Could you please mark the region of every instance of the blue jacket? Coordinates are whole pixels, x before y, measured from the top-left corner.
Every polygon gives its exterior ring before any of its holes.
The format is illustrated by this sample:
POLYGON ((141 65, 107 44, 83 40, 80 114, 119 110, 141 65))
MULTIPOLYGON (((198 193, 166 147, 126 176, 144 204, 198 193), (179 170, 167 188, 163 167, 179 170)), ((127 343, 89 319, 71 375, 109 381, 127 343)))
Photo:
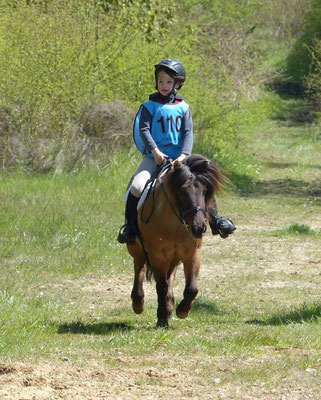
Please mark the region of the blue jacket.
POLYGON ((192 119, 188 104, 180 97, 174 98, 169 102, 157 93, 150 96, 149 100, 141 105, 135 119, 134 128, 134 140, 136 145, 141 152, 148 157, 153 157, 151 150, 157 146, 159 149, 169 157, 175 159, 183 152, 186 154, 191 154, 193 143, 193 128, 192 119))

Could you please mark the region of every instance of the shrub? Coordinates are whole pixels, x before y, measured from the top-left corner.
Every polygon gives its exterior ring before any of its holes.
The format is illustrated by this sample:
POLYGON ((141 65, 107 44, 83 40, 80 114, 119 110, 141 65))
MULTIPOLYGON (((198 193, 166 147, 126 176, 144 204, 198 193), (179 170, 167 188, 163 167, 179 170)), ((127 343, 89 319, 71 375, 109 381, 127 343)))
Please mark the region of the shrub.
POLYGON ((311 64, 313 60, 313 49, 315 41, 321 39, 321 5, 319 0, 306 1, 308 10, 305 15, 301 32, 301 35, 295 44, 287 59, 287 71, 289 75, 302 84, 309 73, 311 68, 311 64))
POLYGON ((309 95, 313 100, 314 109, 319 112, 319 118, 320 120, 321 104, 321 39, 314 39, 312 45, 309 49, 310 59, 311 57, 310 66, 310 71, 304 79, 304 83, 308 90, 309 95))
POLYGON ((256 29, 253 19, 261 2, 251 1, 243 2, 241 7, 233 1, 213 0, 202 2, 194 0, 175 1, 163 0, 101 0, 97 1, 55 0, 38 0, 19 2, 7 0, 0 4, 0 153, 2 167, 22 165, 34 170, 47 171, 73 170, 88 162, 100 165, 107 164, 115 145, 124 146, 127 151, 134 111, 154 88, 154 64, 164 57, 177 57, 187 66, 187 81, 183 92, 193 111, 196 149, 220 162, 227 168, 236 171, 244 162, 248 173, 250 163, 242 160, 245 150, 243 132, 268 114, 268 98, 261 100, 257 87, 261 76, 256 71, 257 46, 252 31, 256 29))
POLYGON ((146 52, 140 63, 134 53, 138 42, 142 41, 142 47, 146 45, 145 34, 150 39, 160 31, 165 17, 171 22, 175 2, 167 8, 167 2, 156 2, 156 9, 151 9, 152 1, 135 2, 130 0, 121 2, 103 1, 98 2, 69 0, 65 1, 49 1, 15 2, 10 1, 2 2, 0 12, 0 146, 2 167, 18 164, 37 170, 46 171, 52 169, 73 169, 75 164, 81 164, 100 152, 110 153, 116 144, 122 144, 132 129, 128 119, 133 117, 132 109, 116 99, 125 97, 128 103, 136 101, 144 82, 137 87, 141 73, 145 69, 143 63, 150 55, 146 52), (142 5, 151 11, 145 14, 142 5), (166 7, 166 14, 162 15, 162 9, 166 7))

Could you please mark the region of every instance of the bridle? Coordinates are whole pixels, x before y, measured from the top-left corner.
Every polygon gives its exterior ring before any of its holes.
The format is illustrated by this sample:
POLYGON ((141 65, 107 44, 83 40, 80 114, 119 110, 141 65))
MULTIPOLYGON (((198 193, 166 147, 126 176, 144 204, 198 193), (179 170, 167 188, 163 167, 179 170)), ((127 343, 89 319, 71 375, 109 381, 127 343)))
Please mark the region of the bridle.
MULTIPOLYGON (((170 168, 170 163, 166 162, 165 164, 161 166, 160 171, 158 171, 158 179, 150 179, 147 183, 145 187, 150 183, 151 183, 149 190, 149 192, 152 192, 152 208, 147 218, 143 216, 144 212, 144 203, 142 206, 141 218, 143 223, 148 223, 153 213, 155 204, 155 198, 154 198, 156 186, 157 180, 166 200, 173 212, 181 223, 184 225, 187 230, 189 230, 189 226, 185 219, 186 216, 194 211, 195 216, 198 212, 202 212, 204 214, 205 222, 207 222, 207 208, 202 207, 198 205, 189 208, 184 210, 180 206, 177 194, 176 197, 176 204, 172 203, 167 194, 162 178, 162 174, 166 174, 170 168)), ((204 231, 205 234, 206 227, 204 231)))
POLYGON ((165 197, 173 212, 183 225, 189 230, 189 226, 185 219, 186 215, 190 214, 190 213, 194 212, 195 216, 198 212, 203 212, 205 219, 206 222, 207 218, 207 208, 202 207, 198 205, 196 206, 191 207, 183 211, 179 205, 178 199, 176 198, 177 207, 171 202, 167 194, 162 179, 160 182, 160 186, 165 197))

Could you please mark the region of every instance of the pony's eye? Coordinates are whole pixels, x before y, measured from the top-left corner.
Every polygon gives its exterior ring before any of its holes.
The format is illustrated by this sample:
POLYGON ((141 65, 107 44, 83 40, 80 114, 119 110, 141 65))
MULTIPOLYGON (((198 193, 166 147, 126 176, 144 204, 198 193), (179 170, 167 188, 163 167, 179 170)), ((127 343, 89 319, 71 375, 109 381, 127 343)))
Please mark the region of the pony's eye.
POLYGON ((178 191, 179 193, 183 195, 187 193, 187 188, 183 186, 181 186, 178 191))

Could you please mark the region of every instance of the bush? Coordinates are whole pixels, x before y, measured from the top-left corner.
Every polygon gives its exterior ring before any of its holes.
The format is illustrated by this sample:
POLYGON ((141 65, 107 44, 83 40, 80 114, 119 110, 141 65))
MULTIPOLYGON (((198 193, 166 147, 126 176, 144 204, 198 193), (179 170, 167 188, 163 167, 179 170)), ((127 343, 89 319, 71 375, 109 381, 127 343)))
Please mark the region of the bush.
MULTIPOLYGON (((141 92, 136 84, 141 80, 140 89, 146 85, 138 75, 145 69, 132 54, 140 40, 145 47, 144 34, 150 39, 161 29, 159 14, 168 2, 156 2, 156 8, 145 15, 140 5, 150 8, 152 1, 146 0, 142 3, 133 1, 114 2, 101 1, 97 2, 69 0, 65 1, 2 2, 0 9, 0 152, 1 166, 5 167, 18 164, 40 171, 70 169, 103 152, 111 153, 115 145, 124 143, 131 132, 133 113, 132 109, 116 98, 126 98, 128 104, 136 101, 141 92)), ((166 11, 164 18, 172 19, 173 4, 166 11)), ((148 57, 148 51, 141 60, 148 57)))
POLYGON ((75 171, 88 162, 100 167, 104 167, 108 164, 116 149, 124 146, 128 148, 132 140, 132 121, 135 113, 122 102, 116 102, 111 104, 105 104, 83 105, 79 115, 75 116, 74 121, 67 124, 63 127, 62 135, 34 135, 28 134, 28 127, 20 119, 20 112, 15 108, 1 107, 0 112, 0 161, 3 167, 11 167, 19 165, 35 171, 46 172, 53 170, 56 174, 65 171, 75 171))
POLYGON ((301 35, 295 44, 287 59, 287 70, 288 74, 301 84, 303 84, 311 69, 311 65, 313 61, 313 50, 316 40, 321 40, 321 5, 319 0, 311 0, 306 3, 308 11, 305 16, 301 32, 301 35))
POLYGON ((314 39, 312 45, 309 49, 310 59, 311 57, 310 66, 310 71, 304 79, 304 83, 308 90, 309 95, 313 100, 314 109, 319 111, 319 118, 320 120, 321 104, 321 39, 314 39))
POLYGON ((182 91, 191 106, 194 120, 196 149, 215 159, 229 169, 240 168, 244 154, 243 132, 266 115, 269 107, 267 97, 262 101, 257 88, 261 74, 256 72, 257 47, 252 31, 256 29, 252 19, 262 3, 254 1, 244 2, 241 8, 232 1, 210 0, 203 2, 192 0, 177 1, 161 0, 120 0, 79 1, 73 0, 38 0, 19 2, 7 0, 0 4, 0 154, 2 167, 20 165, 40 171, 73 170, 88 162, 103 166, 112 155, 115 146, 124 146, 127 152, 134 112, 154 89, 154 63, 166 57, 175 57, 183 62, 187 70, 187 82, 182 91))

